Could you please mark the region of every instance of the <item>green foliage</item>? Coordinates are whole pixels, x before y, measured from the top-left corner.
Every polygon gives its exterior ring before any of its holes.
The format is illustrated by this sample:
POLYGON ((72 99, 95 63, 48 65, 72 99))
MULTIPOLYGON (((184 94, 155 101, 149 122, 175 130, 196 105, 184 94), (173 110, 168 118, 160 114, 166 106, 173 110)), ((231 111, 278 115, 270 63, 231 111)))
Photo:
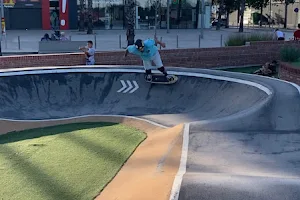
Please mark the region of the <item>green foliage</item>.
POLYGON ((215 5, 219 5, 223 4, 223 9, 224 9, 222 13, 224 14, 224 11, 231 13, 235 11, 239 8, 239 0, 212 0, 212 4, 215 5))
POLYGON ((269 0, 246 0, 246 1, 248 5, 249 6, 253 8, 258 9, 264 8, 269 4, 269 0))
POLYGON ((269 41, 273 40, 273 34, 267 33, 251 33, 249 34, 233 34, 228 37, 225 43, 225 46, 241 46, 245 45, 246 42, 263 41, 269 41))
POLYGON ((245 35, 243 34, 237 34, 233 35, 233 34, 229 36, 225 42, 225 46, 241 46, 245 45, 246 40, 245 39, 245 35))
POLYGON ((286 62, 296 62, 300 57, 300 49, 296 47, 291 46, 287 46, 287 45, 283 47, 282 47, 280 51, 280 55, 281 61, 286 62))

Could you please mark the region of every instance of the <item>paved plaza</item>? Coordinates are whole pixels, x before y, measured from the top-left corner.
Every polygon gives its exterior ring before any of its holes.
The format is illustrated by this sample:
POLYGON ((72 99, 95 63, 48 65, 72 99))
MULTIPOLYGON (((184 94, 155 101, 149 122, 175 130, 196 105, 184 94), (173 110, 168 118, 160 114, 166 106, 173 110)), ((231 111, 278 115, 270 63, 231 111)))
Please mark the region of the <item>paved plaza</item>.
MULTIPOLYGON (((91 40, 95 42, 96 51, 116 51, 124 48, 127 44, 126 37, 126 30, 95 30, 95 35, 88 35, 84 32, 79 32, 76 30, 65 31, 67 37, 69 37, 73 41, 84 41, 91 40)), ((2 51, 6 53, 38 52, 38 43, 45 33, 51 34, 51 31, 39 30, 13 30, 7 31, 7 35, 2 42, 2 51)), ((159 39, 161 38, 167 45, 167 49, 186 48, 199 48, 200 30, 190 29, 186 30, 186 29, 177 30, 173 29, 168 34, 166 30, 157 30, 157 35, 159 39)), ((203 48, 217 47, 224 46, 224 42, 229 35, 234 34, 238 34, 238 28, 223 29, 217 32, 214 28, 204 30, 204 38, 200 40, 200 47, 203 48)), ((154 34, 154 30, 136 30, 136 38, 146 39, 149 38, 153 38, 154 34)), ((274 29, 245 29, 245 33, 256 32, 272 32, 274 29)), ((292 30, 285 31, 287 39, 292 38, 293 34, 292 30)))

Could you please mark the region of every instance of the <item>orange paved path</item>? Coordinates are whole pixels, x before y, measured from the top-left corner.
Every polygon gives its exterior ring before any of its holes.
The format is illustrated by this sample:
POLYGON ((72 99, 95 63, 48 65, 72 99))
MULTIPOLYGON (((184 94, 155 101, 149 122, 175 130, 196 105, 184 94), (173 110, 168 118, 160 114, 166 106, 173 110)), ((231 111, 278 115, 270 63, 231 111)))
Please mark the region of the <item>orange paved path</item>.
POLYGON ((168 200, 176 173, 177 173, 179 166, 181 154, 182 138, 183 125, 179 125, 175 127, 167 129, 155 128, 153 131, 153 127, 146 128, 147 138, 136 150, 114 179, 110 182, 100 195, 95 200, 168 200))

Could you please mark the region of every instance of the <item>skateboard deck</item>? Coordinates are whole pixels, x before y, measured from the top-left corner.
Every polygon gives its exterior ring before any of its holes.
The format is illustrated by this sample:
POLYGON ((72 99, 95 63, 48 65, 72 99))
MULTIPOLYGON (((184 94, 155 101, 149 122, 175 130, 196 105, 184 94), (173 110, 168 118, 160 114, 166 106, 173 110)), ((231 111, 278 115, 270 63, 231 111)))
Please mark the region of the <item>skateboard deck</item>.
POLYGON ((174 75, 170 75, 173 76, 174 80, 173 81, 169 81, 165 76, 164 74, 152 74, 152 81, 150 81, 146 80, 146 82, 157 84, 174 84, 176 81, 177 83, 178 77, 174 75))

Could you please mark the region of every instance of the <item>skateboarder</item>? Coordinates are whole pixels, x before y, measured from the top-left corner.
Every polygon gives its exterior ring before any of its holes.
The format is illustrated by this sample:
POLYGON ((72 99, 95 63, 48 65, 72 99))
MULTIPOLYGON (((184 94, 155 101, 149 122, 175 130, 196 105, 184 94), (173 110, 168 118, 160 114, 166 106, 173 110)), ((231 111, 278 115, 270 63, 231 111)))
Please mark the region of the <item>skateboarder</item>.
POLYGON ((161 45, 164 49, 166 47, 165 43, 158 41, 156 37, 154 39, 148 39, 144 41, 140 39, 136 40, 135 44, 133 45, 129 45, 126 50, 124 57, 125 57, 130 53, 137 55, 142 59, 146 74, 145 78, 149 81, 153 80, 152 79, 151 69, 152 67, 152 60, 156 66, 156 68, 166 76, 169 81, 173 81, 173 76, 168 76, 167 72, 163 65, 157 46, 157 44, 161 45))

